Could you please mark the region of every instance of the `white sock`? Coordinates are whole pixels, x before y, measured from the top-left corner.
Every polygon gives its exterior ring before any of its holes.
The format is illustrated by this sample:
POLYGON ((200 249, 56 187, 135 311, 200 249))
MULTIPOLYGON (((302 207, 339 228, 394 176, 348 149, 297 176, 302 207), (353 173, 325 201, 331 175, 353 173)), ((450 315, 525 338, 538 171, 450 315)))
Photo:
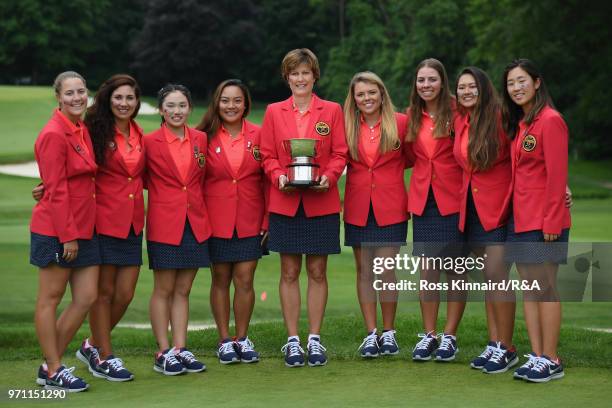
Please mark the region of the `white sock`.
POLYGON ((42 366, 45 371, 48 371, 48 367, 46 362, 44 362, 43 361, 42 366))
POLYGON ((310 333, 308 337, 308 342, 311 342, 309 341, 314 340, 320 342, 320 335, 318 334, 314 334, 310 333))
POLYGON ((288 342, 292 340, 296 340, 299 344, 300 341, 299 336, 289 336, 288 338, 288 342))
POLYGON ((85 341, 85 348, 87 349, 92 347, 93 346, 89 343, 89 339, 88 337, 85 341))

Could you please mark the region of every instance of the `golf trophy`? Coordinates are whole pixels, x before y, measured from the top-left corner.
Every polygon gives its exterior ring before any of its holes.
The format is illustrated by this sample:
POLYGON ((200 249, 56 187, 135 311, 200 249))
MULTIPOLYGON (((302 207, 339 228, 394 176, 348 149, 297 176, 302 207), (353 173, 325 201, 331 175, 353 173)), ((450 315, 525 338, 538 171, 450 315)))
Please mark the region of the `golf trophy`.
POLYGON ((320 141, 316 139, 300 138, 296 138, 283 141, 284 149, 291 155, 292 159, 291 163, 287 167, 287 173, 288 181, 287 186, 305 188, 319 185, 319 172, 320 166, 315 162, 316 152, 319 146, 320 141))

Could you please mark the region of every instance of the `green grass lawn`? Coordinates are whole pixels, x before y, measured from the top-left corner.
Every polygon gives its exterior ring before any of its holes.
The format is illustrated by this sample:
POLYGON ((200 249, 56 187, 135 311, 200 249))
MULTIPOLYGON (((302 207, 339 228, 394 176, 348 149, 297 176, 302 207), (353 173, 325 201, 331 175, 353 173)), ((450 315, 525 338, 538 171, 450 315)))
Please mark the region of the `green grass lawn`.
MULTIPOLYGON (((214 354, 217 335, 213 328, 189 333, 189 345, 210 366, 207 373, 167 378, 151 370, 155 342, 150 329, 117 328, 113 334, 116 351, 136 375, 136 381, 129 384, 115 384, 91 378, 72 354, 87 331, 86 323, 70 346, 65 360, 92 384, 91 390, 81 395, 71 395, 64 405, 75 406, 155 406, 209 404, 232 406, 370 406, 452 404, 456 406, 560 406, 569 405, 608 406, 612 393, 612 334, 595 332, 589 328, 612 328, 612 303, 564 302, 560 353, 567 366, 567 378, 542 386, 513 381, 510 374, 487 376, 468 368, 469 359, 479 353, 487 338, 483 302, 469 302, 458 334, 460 350, 457 361, 451 364, 413 363, 408 357, 421 329, 419 307, 414 295, 401 296, 398 306, 398 340, 402 349, 400 356, 368 362, 360 361, 357 350, 365 332, 355 292, 354 260, 350 249, 343 248, 343 253, 329 257, 328 274, 330 293, 322 335, 331 360, 326 368, 285 369, 279 350, 286 338, 280 310, 278 291, 279 260, 276 254, 264 258, 258 267, 255 280, 256 304, 250 334, 264 360, 255 366, 224 367, 217 363, 214 354), (262 292, 268 293, 265 302, 259 298, 262 292), (546 390, 545 397, 533 390, 546 390)), ((30 193, 37 180, 0 175, 0 259, 2 263, 0 297, 0 393, 9 388, 32 388, 40 353, 33 325, 33 317, 38 275, 35 268, 29 264, 29 221, 33 204, 30 193)), ((610 162, 573 162, 570 167, 570 184, 577 198, 572 209, 571 242, 612 242, 612 198, 604 183, 612 180, 610 162)), ((1 140, 0 162, 29 159, 34 140, 55 105, 51 87, 0 87, 0 129, 5 137, 1 140)), ((210 272, 203 268, 197 276, 190 299, 192 323, 213 325, 209 302, 210 272)), ((144 263, 135 298, 123 319, 123 323, 148 323, 148 302, 152 287, 152 273, 144 263)), ((521 308, 517 308, 516 344, 521 354, 530 351, 521 308)), ((147 132, 159 126, 158 116, 143 116, 137 119, 147 132)), ((204 110, 200 103, 192 115, 192 125, 198 122, 204 110)), ((255 122, 261 122, 263 107, 259 105, 250 118, 255 122)), ((306 312, 303 308, 301 336, 306 337, 306 312)), ((443 305, 438 328, 442 329, 445 313, 443 305)), ((304 296, 307 282, 303 273, 301 279, 304 296)), ((25 401, 15 406, 29 406, 25 401)))

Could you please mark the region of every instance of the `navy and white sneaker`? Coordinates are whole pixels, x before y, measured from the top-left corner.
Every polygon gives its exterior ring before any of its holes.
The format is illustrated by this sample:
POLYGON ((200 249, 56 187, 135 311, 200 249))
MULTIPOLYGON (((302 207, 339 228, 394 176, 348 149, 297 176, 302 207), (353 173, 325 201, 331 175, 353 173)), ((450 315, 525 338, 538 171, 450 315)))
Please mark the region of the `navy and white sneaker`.
POLYGON ((206 367, 204 363, 197 360, 193 353, 188 350, 189 349, 183 348, 179 348, 175 354, 176 359, 181 363, 187 372, 194 373, 205 371, 206 367))
POLYGON ((291 339, 281 348, 281 352, 285 353, 285 365, 288 367, 300 367, 304 366, 305 362, 304 355, 304 351, 300 345, 299 340, 295 339, 291 339))
POLYGON ((94 377, 107 379, 112 382, 121 382, 133 380, 134 377, 132 373, 125 368, 121 359, 110 355, 106 360, 102 361, 98 359, 95 369, 91 372, 94 377))
POLYGON ((526 362, 514 371, 513 377, 517 379, 525 379, 528 372, 534 367, 536 362, 538 358, 535 353, 532 352, 523 356, 529 358, 526 362))
POLYGON ((240 362, 240 357, 236 351, 234 342, 230 339, 225 339, 218 345, 218 349, 217 354, 220 364, 231 364, 240 362))
POLYGON ((434 351, 438 346, 438 342, 436 338, 433 334, 433 332, 430 332, 426 334, 421 333, 417 335, 422 339, 414 347, 412 355, 412 359, 416 361, 426 361, 431 359, 434 351))
POLYGON ((483 352, 479 356, 475 358, 471 361, 470 366, 475 369, 482 369, 491 357, 497 345, 495 341, 489 341, 489 342, 483 352))
POLYGON ((374 330, 366 336, 359 347, 360 354, 362 358, 375 358, 379 356, 379 351, 378 338, 376 330, 374 330))
POLYGON ((84 391, 90 386, 85 381, 80 378, 73 375, 74 367, 68 368, 62 365, 58 369, 52 377, 46 379, 45 389, 52 390, 54 389, 63 390, 67 392, 79 392, 84 391))
POLYGON ((178 375, 186 372, 186 368, 179 362, 175 355, 175 349, 171 348, 164 351, 158 356, 156 357, 155 362, 153 369, 157 372, 170 376, 178 375))
POLYGON ((439 346, 435 354, 435 360, 439 362, 446 362, 454 360, 456 356, 456 354, 459 350, 457 346, 456 337, 452 335, 442 334, 440 337, 441 341, 439 346))
POLYGON ((511 350, 507 349, 504 345, 497 341, 493 354, 482 369, 483 373, 492 374, 500 373, 508 371, 512 367, 518 364, 519 360, 516 351, 511 350))
POLYGON ((399 352, 399 347, 396 341, 395 336, 396 330, 387 330, 382 333, 379 339, 380 348, 380 355, 397 355, 399 352))
POLYGON ((308 365, 312 367, 317 366, 323 366, 327 364, 327 358, 325 353, 326 349, 321 343, 319 337, 313 337, 309 339, 307 346, 308 354, 308 365))
POLYGON ((242 363, 253 363, 259 361, 259 354, 255 351, 253 342, 247 337, 238 339, 235 343, 235 348, 237 352, 242 363))
POLYGON ((554 379, 558 379, 564 377, 564 371, 560 359, 558 364, 545 355, 540 356, 542 357, 537 358, 533 368, 529 370, 524 378, 526 381, 535 382, 547 382, 554 379))
POLYGON ((37 377, 36 380, 36 384, 40 386, 45 386, 48 374, 48 371, 44 368, 45 367, 41 364, 38 369, 37 377))
POLYGON ((93 374, 95 370, 98 360, 100 356, 99 351, 95 346, 85 347, 86 341, 83 341, 80 348, 76 351, 75 356, 88 368, 89 372, 93 374))

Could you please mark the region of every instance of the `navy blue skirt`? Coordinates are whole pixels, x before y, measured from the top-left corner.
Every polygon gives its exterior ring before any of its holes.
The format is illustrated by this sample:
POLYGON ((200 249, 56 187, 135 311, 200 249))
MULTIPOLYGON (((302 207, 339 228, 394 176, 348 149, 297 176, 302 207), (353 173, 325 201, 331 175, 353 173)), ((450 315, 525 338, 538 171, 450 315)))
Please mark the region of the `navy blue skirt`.
POLYGON ((407 227, 407 221, 380 227, 377 223, 374 214, 372 204, 370 203, 369 213, 366 225, 362 227, 345 222, 345 246, 360 247, 364 242, 371 246, 377 246, 381 247, 394 246, 401 246, 406 245, 407 227))
POLYGON ((518 233, 515 230, 514 218, 512 215, 508 224, 508 231, 505 250, 505 260, 508 262, 514 262, 518 264, 538 264, 546 262, 561 264, 566 264, 567 260, 569 233, 569 229, 564 229, 558 239, 552 242, 545 242, 542 230, 535 230, 518 233))
POLYGON ((436 256, 461 256, 464 251, 464 234, 458 229, 459 221, 459 213, 442 216, 439 211, 432 189, 430 187, 425 208, 422 215, 413 215, 413 243, 414 241, 413 255, 418 256, 426 255, 431 257, 436 256))
POLYGON ((132 226, 128 236, 124 239, 101 234, 98 235, 100 250, 101 264, 121 266, 137 266, 142 265, 142 246, 143 234, 136 235, 132 226))
POLYGON ((297 215, 291 217, 274 213, 270 213, 269 227, 269 241, 268 246, 271 251, 290 254, 300 254, 323 255, 340 253, 340 242, 339 238, 340 222, 339 213, 314 217, 306 217, 301 201, 296 214, 297 215))
POLYGON ((467 209, 464 233, 465 240, 470 244, 480 244, 480 246, 488 244, 501 243, 506 242, 507 231, 507 227, 504 225, 487 232, 480 221, 473 198, 471 187, 468 187, 467 209))
POLYGON ((264 255, 268 255, 268 250, 261 245, 262 238, 260 235, 249 237, 239 238, 235 229, 231 239, 211 237, 208 241, 211 263, 217 263, 240 262, 260 259, 264 255))
POLYGON ((187 218, 185 225, 182 239, 180 245, 173 245, 147 240, 147 245, 149 264, 149 269, 196 269, 202 267, 209 267, 210 263, 208 243, 208 239, 199 244, 194 235, 188 219, 187 218))
POLYGON ((99 250, 98 236, 95 232, 92 239, 78 239, 78 253, 76 258, 71 262, 66 262, 62 257, 64 249, 62 244, 57 237, 44 235, 31 232, 30 263, 41 268, 46 267, 52 263, 55 263, 60 266, 66 268, 73 268, 100 265, 101 262, 99 250))

